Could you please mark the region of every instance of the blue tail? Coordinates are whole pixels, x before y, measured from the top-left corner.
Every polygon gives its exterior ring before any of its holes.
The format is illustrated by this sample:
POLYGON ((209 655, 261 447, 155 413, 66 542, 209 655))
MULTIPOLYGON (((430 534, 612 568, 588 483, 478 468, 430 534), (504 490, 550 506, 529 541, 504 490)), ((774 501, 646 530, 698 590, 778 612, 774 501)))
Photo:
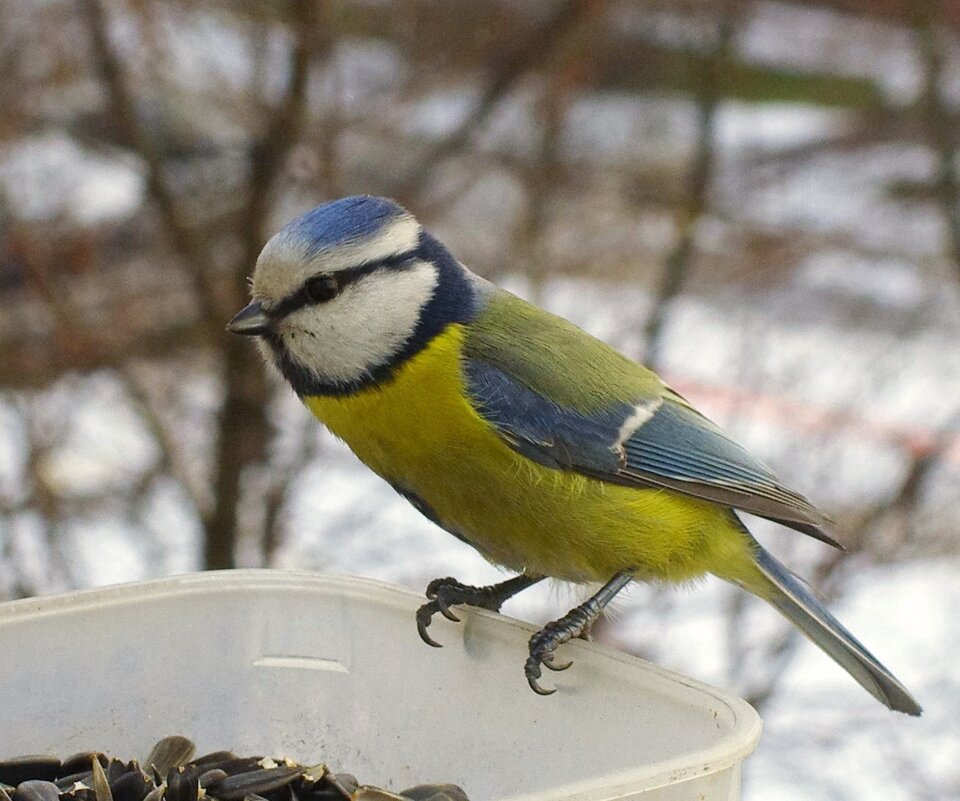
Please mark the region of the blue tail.
POLYGON ((922 709, 909 692, 789 571, 756 543, 756 564, 767 586, 748 587, 775 607, 808 637, 849 673, 870 693, 889 708, 916 716, 921 715, 922 709))

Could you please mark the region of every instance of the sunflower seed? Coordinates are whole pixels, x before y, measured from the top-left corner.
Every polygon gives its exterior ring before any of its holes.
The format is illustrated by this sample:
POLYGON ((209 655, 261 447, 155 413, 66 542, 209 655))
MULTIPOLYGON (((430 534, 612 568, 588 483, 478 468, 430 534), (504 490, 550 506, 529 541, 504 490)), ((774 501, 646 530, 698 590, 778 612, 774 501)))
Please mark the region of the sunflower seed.
POLYGON ((145 797, 154 787, 154 782, 140 771, 138 767, 133 770, 129 770, 110 783, 110 788, 114 801, 142 801, 145 797))
POLYGON ((84 772, 69 774, 55 780, 54 783, 63 791, 68 790, 78 783, 81 783, 87 786, 92 786, 92 771, 88 770, 84 772))
POLYGON ((79 752, 60 762, 55 757, 33 755, 0 761, 0 801, 468 801, 461 788, 447 784, 416 785, 399 794, 369 785, 360 785, 356 777, 348 773, 332 773, 324 763, 307 766, 286 757, 239 757, 229 751, 213 751, 193 759, 195 745, 185 737, 164 737, 150 750, 144 770, 137 761, 124 762, 95 751, 79 752))
POLYGON ((56 778, 60 769, 61 761, 55 757, 44 755, 26 755, 0 762, 0 783, 15 787, 25 781, 35 779, 50 781, 56 778))
POLYGON ((329 784, 345 798, 349 799, 359 786, 357 778, 351 774, 345 773, 338 773, 334 774, 330 774, 326 777, 329 784))
POLYGON ((215 769, 223 770, 228 776, 254 771, 260 768, 260 762, 264 759, 261 757, 233 757, 224 761, 213 763, 208 763, 202 766, 204 771, 215 769))
POLYGON ((72 774, 81 773, 91 774, 92 769, 92 762, 95 758, 105 767, 109 761, 105 754, 101 752, 92 752, 88 751, 73 754, 62 761, 58 775, 60 777, 65 777, 72 774))
POLYGON ((59 801, 59 789, 56 785, 49 781, 32 779, 19 783, 12 797, 13 801, 59 801))
POLYGON ((377 787, 365 785, 358 787, 351 797, 355 801, 404 801, 404 797, 377 787))
POLYGON ((61 790, 60 797, 61 801, 96 801, 96 795, 93 789, 89 786, 80 782, 78 782, 65 790, 61 790))
POLYGON ((468 801, 466 794, 459 786, 451 784, 422 784, 401 791, 400 795, 412 801, 468 801))
POLYGON ((162 739, 154 745, 144 764, 155 767, 156 771, 162 776, 166 776, 171 769, 180 767, 188 763, 195 752, 195 746, 193 742, 184 736, 174 735, 162 739))
POLYGON ((234 753, 227 751, 215 751, 203 755, 192 760, 191 764, 197 767, 211 768, 218 767, 223 763, 239 759, 234 753))
POLYGON ((210 785, 206 789, 209 794, 223 801, 236 801, 252 794, 266 794, 284 787, 292 782, 304 772, 302 767, 293 767, 279 766, 274 768, 268 768, 232 775, 210 785))
MULTIPOLYGON (((228 774, 220 768, 212 768, 199 775, 199 782, 200 786, 205 788, 225 778, 227 778, 228 774)), ((199 767, 194 763, 192 763, 194 767, 199 767)))
POLYGON ((97 801, 113 801, 113 797, 107 775, 103 767, 98 760, 93 760, 92 765, 92 772, 93 788, 95 795, 97 801))
POLYGON ((167 788, 165 795, 166 801, 199 801, 200 796, 199 781, 200 769, 189 766, 180 766, 171 770, 168 774, 166 782, 167 788))

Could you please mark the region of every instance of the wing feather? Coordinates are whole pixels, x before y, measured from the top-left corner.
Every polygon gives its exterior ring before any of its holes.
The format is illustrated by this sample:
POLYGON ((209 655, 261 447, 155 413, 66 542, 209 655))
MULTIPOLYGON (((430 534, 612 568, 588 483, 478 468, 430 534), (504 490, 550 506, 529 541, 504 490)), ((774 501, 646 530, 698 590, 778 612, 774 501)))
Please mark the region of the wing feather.
POLYGON ((464 375, 467 391, 478 413, 489 422, 511 448, 550 468, 571 470, 608 482, 637 487, 662 488, 759 515, 840 547, 829 533, 832 521, 801 495, 782 485, 772 472, 642 366, 630 362, 603 343, 565 322, 503 292, 490 299, 496 324, 487 328, 482 315, 472 326, 465 350, 464 375), (566 382, 562 370, 565 355, 572 364, 588 363, 589 391, 578 392, 577 385, 566 382), (511 336, 503 336, 503 318, 512 321, 511 336), (523 319, 538 336, 523 336, 523 319))

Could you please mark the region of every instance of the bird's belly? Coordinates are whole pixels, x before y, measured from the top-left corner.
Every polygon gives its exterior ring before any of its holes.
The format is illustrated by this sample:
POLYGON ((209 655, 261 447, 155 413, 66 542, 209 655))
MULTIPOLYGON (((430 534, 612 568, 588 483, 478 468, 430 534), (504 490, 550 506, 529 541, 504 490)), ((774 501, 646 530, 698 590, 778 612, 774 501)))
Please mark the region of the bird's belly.
POLYGON ((392 381, 345 397, 306 397, 306 405, 332 432, 344 440, 363 462, 398 488, 423 502, 443 526, 469 542, 490 560, 514 569, 576 581, 606 580, 619 570, 632 569, 642 578, 683 580, 705 572, 722 529, 732 529, 727 509, 663 490, 623 487, 537 464, 511 449, 475 411, 464 394, 459 355, 463 331, 453 326, 399 369, 392 381))

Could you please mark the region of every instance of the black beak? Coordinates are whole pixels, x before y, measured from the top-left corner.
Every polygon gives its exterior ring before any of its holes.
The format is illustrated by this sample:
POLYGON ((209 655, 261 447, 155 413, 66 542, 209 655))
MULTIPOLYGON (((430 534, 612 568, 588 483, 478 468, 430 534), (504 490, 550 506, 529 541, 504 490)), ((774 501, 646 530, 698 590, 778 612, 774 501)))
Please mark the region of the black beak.
POLYGON ((238 334, 252 336, 264 335, 270 332, 272 325, 271 319, 258 302, 254 301, 246 306, 232 318, 226 327, 228 331, 238 334))

